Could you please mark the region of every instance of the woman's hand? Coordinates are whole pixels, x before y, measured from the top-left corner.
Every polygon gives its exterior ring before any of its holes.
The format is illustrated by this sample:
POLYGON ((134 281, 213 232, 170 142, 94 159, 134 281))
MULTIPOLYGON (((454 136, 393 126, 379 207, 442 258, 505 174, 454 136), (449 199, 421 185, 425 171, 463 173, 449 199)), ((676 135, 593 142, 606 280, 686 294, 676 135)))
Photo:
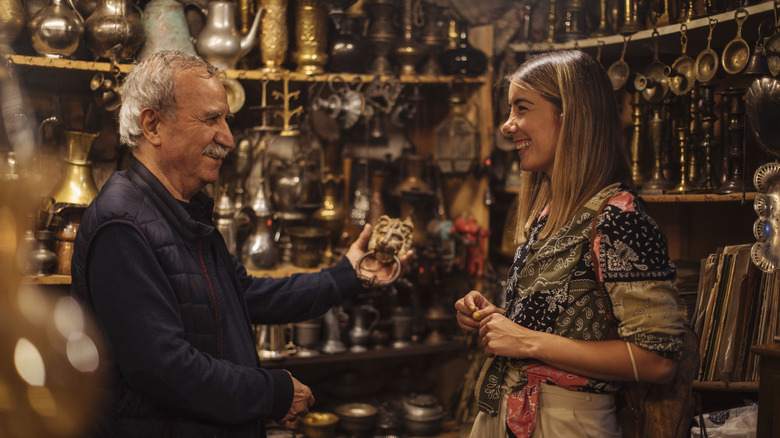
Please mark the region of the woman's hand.
POLYGON ((545 336, 545 333, 538 332, 524 327, 507 318, 502 314, 495 313, 481 319, 479 323, 479 330, 480 344, 488 357, 501 356, 523 359, 522 358, 534 357, 532 351, 538 343, 534 342, 541 336, 545 336))
POLYGON ((493 314, 498 314, 503 315, 504 311, 490 303, 479 291, 473 290, 455 303, 456 317, 458 324, 463 329, 474 332, 478 331, 480 326, 480 321, 493 314))

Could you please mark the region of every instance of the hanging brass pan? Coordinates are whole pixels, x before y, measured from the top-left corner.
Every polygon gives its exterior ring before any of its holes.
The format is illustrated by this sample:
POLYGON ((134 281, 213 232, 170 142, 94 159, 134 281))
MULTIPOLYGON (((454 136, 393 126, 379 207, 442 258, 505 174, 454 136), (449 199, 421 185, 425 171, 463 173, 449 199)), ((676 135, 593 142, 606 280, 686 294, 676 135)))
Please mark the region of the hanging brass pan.
POLYGON ((723 51, 722 60, 722 66, 726 72, 733 75, 741 72, 746 66, 748 62, 750 54, 750 49, 746 41, 742 38, 741 33, 743 24, 746 20, 749 14, 747 10, 743 8, 739 8, 735 12, 734 18, 738 26, 737 34, 734 40, 727 44, 723 51))
POLYGON ((719 59, 718 55, 711 47, 711 42, 714 28, 718 21, 717 19, 709 17, 709 32, 706 49, 699 53, 694 64, 694 71, 696 80, 702 83, 710 81, 716 74, 718 67, 719 59))

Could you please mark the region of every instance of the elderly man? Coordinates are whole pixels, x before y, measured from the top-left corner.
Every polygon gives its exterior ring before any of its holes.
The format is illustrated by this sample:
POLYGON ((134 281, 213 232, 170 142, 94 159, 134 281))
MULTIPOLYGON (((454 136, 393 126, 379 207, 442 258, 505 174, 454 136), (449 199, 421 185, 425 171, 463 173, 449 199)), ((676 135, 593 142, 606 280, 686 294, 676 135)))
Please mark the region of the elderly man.
MULTIPOLYGON (((157 437, 167 436, 196 437, 204 436, 265 437, 265 420, 274 420, 289 427, 315 402, 310 390, 286 371, 261 369, 250 324, 274 324, 305 320, 325 313, 330 307, 356 295, 361 287, 353 268, 364 252, 371 231, 368 225, 340 262, 320 272, 277 279, 251 277, 230 253, 211 220, 213 201, 201 189, 216 181, 222 160, 235 144, 227 121, 231 118, 225 92, 214 67, 198 57, 164 50, 140 62, 124 80, 119 121, 120 140, 133 150, 128 170, 114 173, 86 211, 79 229, 72 264, 72 292, 92 309, 109 345, 111 378, 105 412, 95 424, 98 436, 157 437)), ((389 278, 395 269, 391 265, 372 273, 379 278, 389 278)))

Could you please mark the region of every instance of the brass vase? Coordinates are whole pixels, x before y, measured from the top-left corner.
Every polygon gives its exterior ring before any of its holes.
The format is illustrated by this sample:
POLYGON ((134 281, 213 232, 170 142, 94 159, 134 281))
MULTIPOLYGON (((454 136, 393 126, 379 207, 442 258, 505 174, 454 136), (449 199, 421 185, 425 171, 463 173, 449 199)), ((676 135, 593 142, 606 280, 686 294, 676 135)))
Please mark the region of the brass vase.
POLYGON ((569 0, 561 22, 561 29, 556 35, 556 40, 564 42, 584 38, 588 36, 586 20, 587 13, 583 0, 569 0))
POLYGON ((66 149, 65 168, 60 180, 49 196, 53 198, 55 204, 64 204, 79 205, 85 207, 90 204, 98 192, 96 185, 93 178, 91 164, 87 158, 99 134, 86 132, 65 130, 66 149))
POLYGON ((0 0, 0 53, 5 53, 9 54, 14 52, 10 46, 20 34, 25 24, 25 16, 24 9, 20 0, 0 0))
POLYGON ((444 45, 447 41, 447 23, 443 18, 445 8, 428 2, 422 4, 425 24, 422 31, 421 42, 426 49, 428 54, 427 60, 421 68, 421 74, 426 75, 442 75, 442 70, 439 61, 439 55, 444 45))
POLYGON ((395 6, 394 0, 366 0, 365 6, 369 11, 371 22, 368 34, 368 39, 372 42, 375 54, 371 65, 368 70, 368 73, 378 75, 391 75, 394 73, 391 62, 388 58, 396 37, 393 27, 393 21, 395 6))
POLYGON ((400 67, 400 74, 412 75, 416 74, 418 65, 425 59, 426 53, 425 47, 420 43, 415 40, 414 34, 415 22, 420 21, 419 13, 414 10, 412 0, 402 0, 402 15, 401 19, 402 29, 402 37, 393 52, 393 57, 400 67))
POLYGON ((329 174, 324 177, 323 186, 323 200, 322 207, 314 213, 313 218, 316 226, 327 230, 329 234, 327 245, 323 256, 327 264, 333 262, 335 257, 334 250, 338 243, 342 233, 346 216, 346 211, 342 201, 339 196, 342 191, 343 177, 329 174))
POLYGON ((289 36, 287 24, 287 0, 259 0, 260 7, 264 8, 265 12, 261 21, 260 53, 261 57, 261 71, 266 72, 278 72, 284 69, 282 66, 285 60, 287 54, 289 43, 289 36))
POLYGON ((619 29, 619 33, 625 35, 634 33, 644 29, 643 22, 643 17, 640 16, 640 6, 638 0, 624 0, 623 3, 624 6, 623 11, 623 22, 619 29))
POLYGON ((325 71, 324 67, 328 58, 326 51, 328 46, 327 41, 327 11, 320 0, 296 0, 296 36, 297 50, 294 57, 297 64, 296 72, 308 75, 321 74, 325 71))

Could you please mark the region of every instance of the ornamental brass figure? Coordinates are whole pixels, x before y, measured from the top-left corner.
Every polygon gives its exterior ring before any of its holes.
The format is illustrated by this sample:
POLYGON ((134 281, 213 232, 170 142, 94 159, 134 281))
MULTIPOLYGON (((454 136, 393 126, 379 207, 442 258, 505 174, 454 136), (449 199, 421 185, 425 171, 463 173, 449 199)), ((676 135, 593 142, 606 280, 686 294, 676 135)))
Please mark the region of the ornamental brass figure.
POLYGON ((402 267, 399 256, 407 253, 411 249, 413 241, 412 234, 415 227, 409 218, 403 221, 397 218, 391 218, 386 215, 381 215, 376 223, 368 244, 368 251, 361 257, 356 266, 357 276, 362 282, 366 283, 369 287, 390 285, 398 280, 402 271, 402 267), (362 274, 361 269, 364 260, 371 255, 380 263, 387 264, 395 262, 397 267, 395 274, 391 279, 383 281, 377 281, 376 276, 368 277, 362 274))

